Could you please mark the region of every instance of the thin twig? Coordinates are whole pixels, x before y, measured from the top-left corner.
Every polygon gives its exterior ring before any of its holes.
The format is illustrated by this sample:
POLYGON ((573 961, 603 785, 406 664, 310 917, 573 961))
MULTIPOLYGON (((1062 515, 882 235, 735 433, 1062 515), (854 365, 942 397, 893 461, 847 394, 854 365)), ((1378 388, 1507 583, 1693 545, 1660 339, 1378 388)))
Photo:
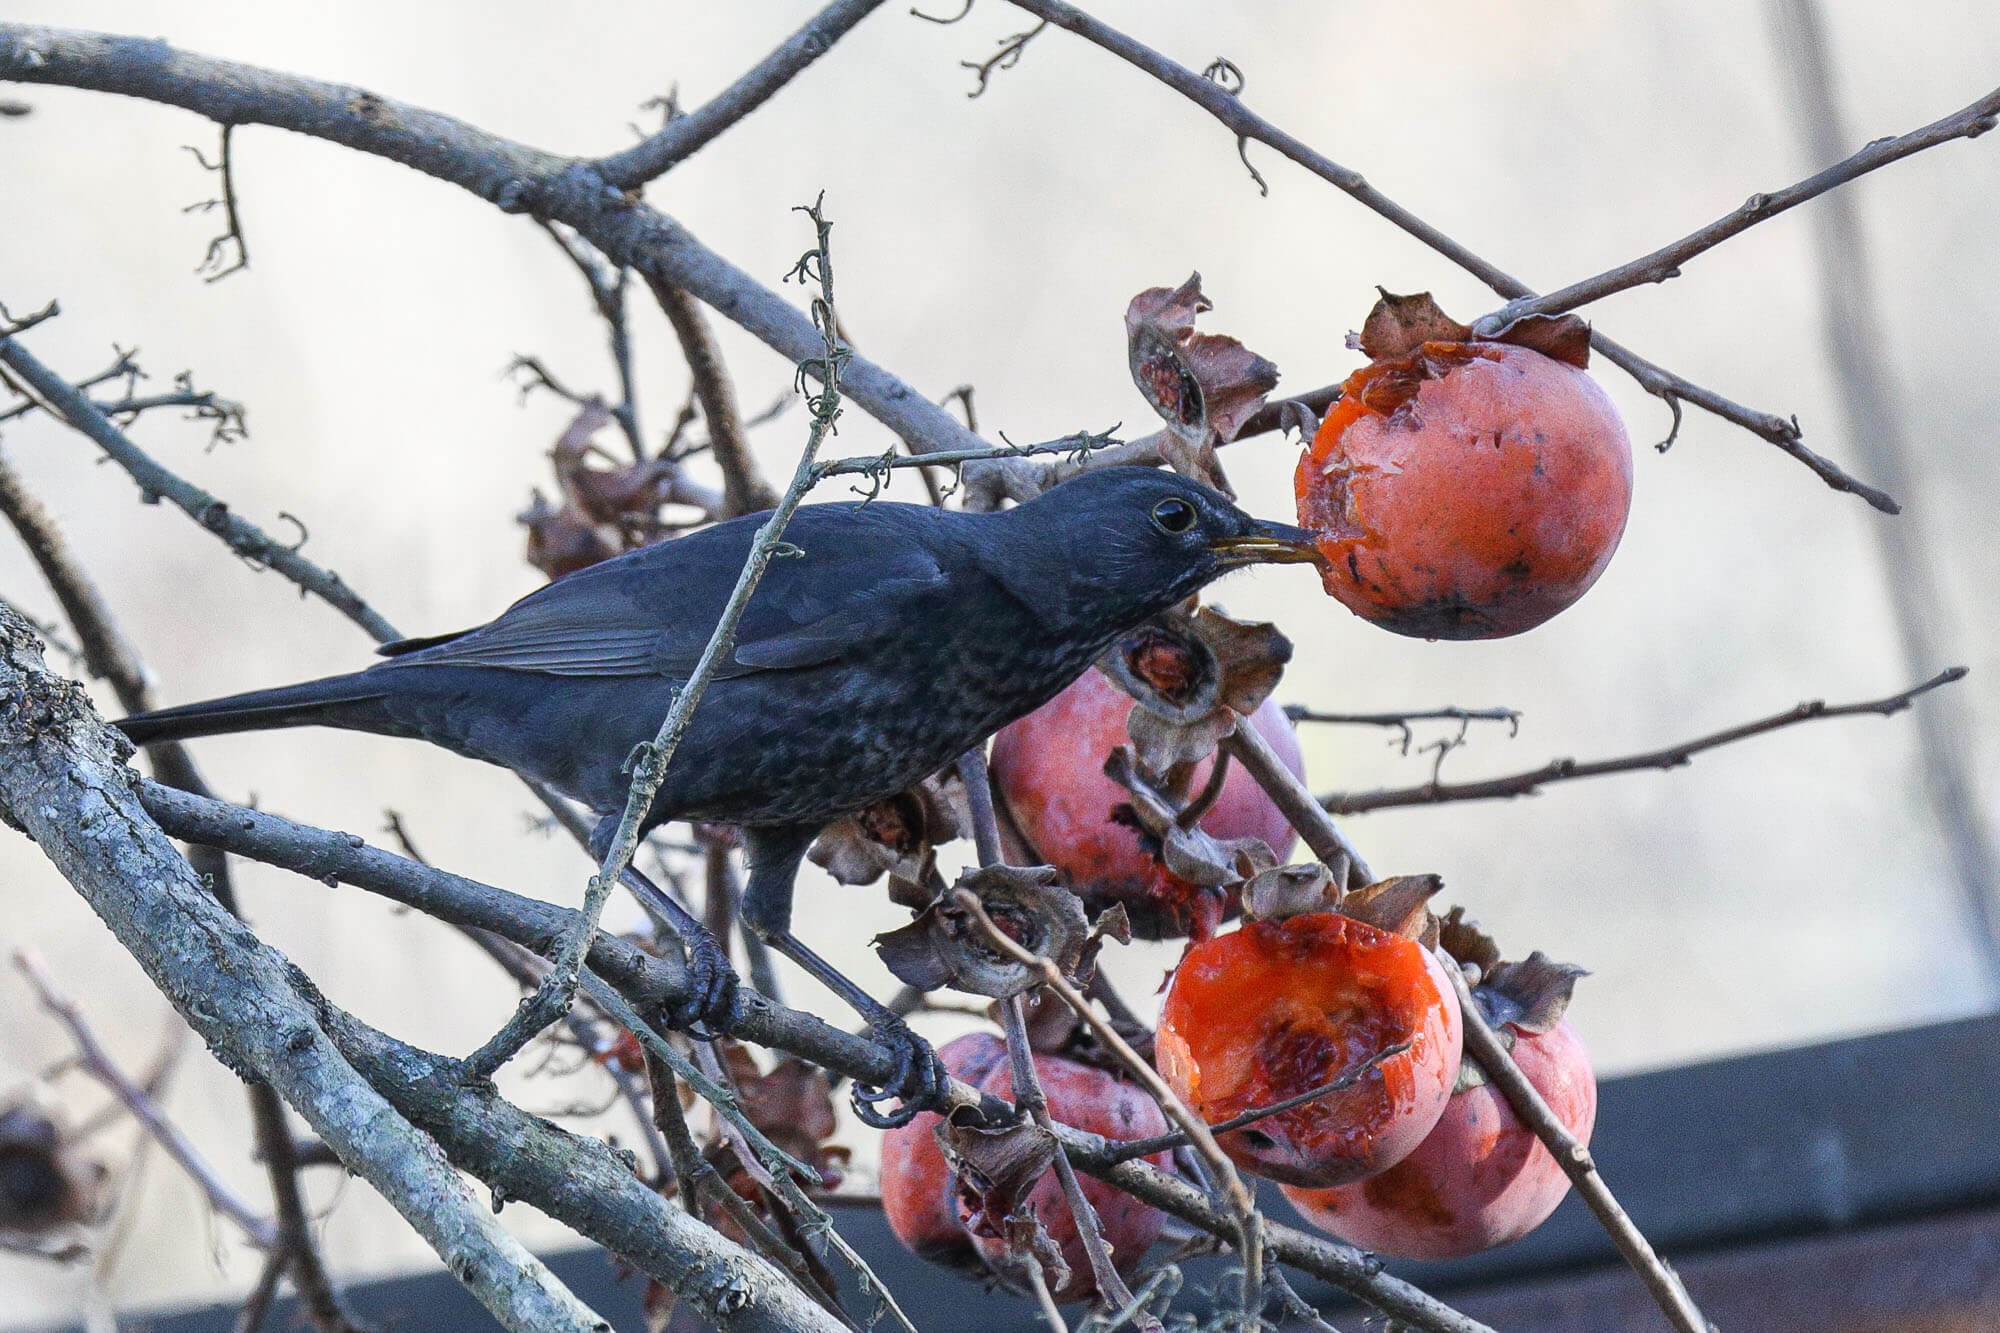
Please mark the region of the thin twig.
MULTIPOLYGON (((1388 1060, 1408 1050, 1411 1043, 1404 1041, 1385 1047, 1344 1070, 1335 1078, 1318 1086, 1269 1104, 1247 1110, 1210 1126, 1211 1132, 1218 1135, 1235 1131, 1345 1089, 1388 1060)), ((1161 1135, 1113 1143, 1105 1160, 1112 1164, 1148 1156, 1184 1145, 1189 1141, 1183 1132, 1173 1131, 1161 1135)))
POLYGON ((1018 65, 1028 45, 1048 27, 1048 20, 1044 19, 1030 29, 1015 33, 1003 39, 994 53, 982 61, 960 61, 960 67, 972 71, 976 80, 975 86, 967 95, 969 99, 976 99, 986 92, 994 73, 1011 69, 1018 65))
POLYGON ((683 1205, 692 1216, 701 1217, 701 1186, 708 1186, 718 1206, 762 1254, 780 1265, 796 1286, 851 1328, 854 1322, 823 1292, 801 1255, 782 1239, 732 1187, 696 1146, 680 1104, 679 1086, 673 1068, 650 1049, 643 1048, 658 1132, 670 1147, 683 1205))
POLYGON ((1507 1101, 1511 1109, 1551 1153, 1626 1260, 1640 1276, 1666 1316, 1680 1333, 1711 1333, 1710 1325, 1697 1309, 1678 1278, 1658 1256, 1603 1181, 1586 1146, 1568 1130, 1522 1071, 1488 1022, 1458 966, 1447 966, 1462 1012, 1465 1050, 1507 1101))
MULTIPOLYGON (((1534 297, 1534 290, 1371 186, 1359 173, 1337 163, 1250 110, 1229 89, 1177 63, 1062 0, 1011 0, 1016 6, 1094 43, 1196 103, 1240 137, 1265 143, 1471 274, 1508 299, 1534 297)), ((1806 465, 1832 489, 1857 495, 1884 512, 1897 513, 1896 501, 1804 446, 1796 420, 1745 407, 1669 372, 1597 332, 1592 333, 1592 346, 1635 378, 1644 390, 1677 409, 1680 402, 1692 403, 1759 436, 1806 465)))
POLYGON ((954 903, 978 925, 988 944, 1039 974, 1043 984, 1084 1021, 1094 1036, 1147 1091, 1188 1138, 1220 1185, 1220 1192, 1235 1225, 1234 1239, 1245 1270, 1242 1294, 1247 1313, 1254 1314, 1259 1303, 1265 1228, 1254 1196, 1205 1123, 1088 1003, 1052 960, 1024 948, 990 919, 977 896, 962 888, 953 892, 954 903))
POLYGON ((723 476, 726 505, 722 517, 733 517, 774 507, 777 495, 759 467, 747 440, 732 380, 717 343, 697 302, 683 289, 655 275, 648 275, 647 284, 678 339, 706 425, 708 445, 723 476))
POLYGON ((1805 701, 1783 712, 1660 749, 1610 759, 1582 762, 1568 758, 1555 759, 1540 768, 1507 776, 1461 783, 1430 782, 1417 786, 1352 793, 1334 793, 1318 799, 1318 806, 1329 814, 1346 815, 1387 808, 1529 795, 1552 783, 1617 773, 1680 768, 1704 751, 1808 721, 1868 714, 1886 717, 1905 710, 1917 697, 1967 676, 1967 667, 1953 667, 1904 691, 1879 699, 1832 706, 1821 700, 1805 701))
POLYGON ((220 175, 222 193, 219 198, 200 201, 183 209, 183 213, 206 212, 219 207, 224 210, 225 230, 210 241, 203 259, 195 271, 205 282, 214 283, 250 266, 250 258, 240 216, 234 171, 233 138, 235 124, 225 121, 221 126, 219 160, 212 164, 199 149, 191 145, 183 145, 196 159, 203 170, 220 175), (224 261, 233 246, 234 261, 224 261))
POLYGON ((280 542, 234 512, 218 498, 167 470, 138 447, 76 388, 37 359, 16 338, 0 338, 0 362, 15 372, 54 413, 95 443, 134 478, 146 500, 168 499, 254 566, 271 568, 310 594, 316 595, 381 640, 397 638, 396 630, 356 594, 338 575, 301 556, 297 546, 280 542))
POLYGON ((620 190, 631 190, 666 173, 751 113, 821 56, 880 4, 883 0, 836 0, 718 95, 690 114, 671 118, 658 132, 634 147, 605 157, 593 164, 604 180, 620 190))
POLYGON ((1358 888, 1373 881, 1372 871, 1342 831, 1334 824, 1322 802, 1318 802, 1276 754, 1255 727, 1240 722, 1220 743, 1220 749, 1241 764, 1282 812, 1312 852, 1350 888, 1358 888))
POLYGON ((26 331, 38 324, 57 317, 61 312, 59 302, 53 299, 41 308, 18 318, 12 315, 4 303, 0 301, 0 336, 14 336, 26 331))
POLYGON ((1864 175, 1922 151, 1960 139, 1977 138, 2000 123, 2000 87, 1969 105, 1907 134, 1879 138, 1831 166, 1776 192, 1754 194, 1735 210, 1652 253, 1544 295, 1518 298, 1474 323, 1475 331, 1489 336, 1522 317, 1563 313, 1639 285, 1663 282, 1678 276, 1684 263, 1752 227, 1864 175))
MULTIPOLYGON (((1073 1164, 1061 1153, 1055 1154, 1052 1165, 1092 1271, 1098 1294, 1113 1310, 1135 1305, 1133 1294, 1118 1271, 1104 1240, 1102 1221, 1081 1188, 1073 1164)), ((1015 1105, 1031 1117, 1044 1132, 1054 1135, 1054 1121, 1035 1064, 1021 995, 1008 996, 1000 1006, 1009 1058, 1015 1105)), ((968 798, 979 864, 987 868, 1003 861, 989 773, 983 751, 975 748, 961 756, 957 767, 968 798)), ((1162 1326, 1148 1311, 1140 1310, 1136 1317, 1140 1327, 1158 1333, 1162 1326)))
POLYGON ((13 961, 35 992, 40 1003, 66 1028, 79 1053, 78 1067, 109 1090, 199 1187, 215 1210, 231 1220, 253 1245, 269 1251, 277 1246, 279 1238, 276 1226, 233 1192, 182 1131, 167 1116, 162 1107, 112 1061, 73 1001, 59 993, 45 967, 33 952, 25 948, 14 950, 13 961))
POLYGON ((1503 707, 1476 709, 1450 707, 1402 712, 1367 713, 1349 713, 1318 710, 1302 705, 1287 705, 1284 709, 1286 716, 1293 722, 1383 727, 1398 730, 1401 754, 1408 755, 1414 736, 1411 724, 1420 721, 1444 720, 1460 722, 1460 736, 1475 721, 1506 722, 1510 738, 1518 736, 1521 712, 1503 707))
MULTIPOLYGON (((645 461, 646 451, 638 413, 637 394, 626 301, 630 270, 620 267, 611 272, 587 243, 549 222, 539 219, 535 220, 582 276, 597 312, 606 325, 608 345, 620 386, 620 398, 611 412, 625 434, 636 461, 645 461)), ((516 368, 531 368, 538 372, 544 385, 575 402, 580 400, 556 384, 538 360, 516 357, 516 368)))
POLYGON ((467 1063, 474 1073, 489 1073, 508 1060, 567 1007, 609 893, 630 866, 648 813, 707 687, 734 648, 736 629, 771 560, 781 548, 784 530, 813 482, 813 464, 823 440, 835 427, 840 411, 840 374, 848 351, 835 332, 832 314, 833 271, 828 244, 831 225, 816 204, 806 210, 816 229, 816 271, 821 293, 813 303, 825 342, 820 368, 822 391, 812 397, 813 420, 790 487, 754 536, 750 551, 701 656, 678 691, 653 740, 635 751, 630 791, 610 844, 586 889, 580 924, 567 939, 544 983, 467 1063))

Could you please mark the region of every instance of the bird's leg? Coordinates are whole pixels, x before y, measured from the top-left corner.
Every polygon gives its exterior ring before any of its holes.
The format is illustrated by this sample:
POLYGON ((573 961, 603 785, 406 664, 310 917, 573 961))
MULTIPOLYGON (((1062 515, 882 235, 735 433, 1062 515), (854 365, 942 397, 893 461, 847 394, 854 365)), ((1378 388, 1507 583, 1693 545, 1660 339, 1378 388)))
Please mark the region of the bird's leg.
POLYGON ((857 1116, 872 1127, 891 1128, 908 1123, 918 1112, 936 1107, 949 1078, 931 1045, 911 1031, 902 1019, 798 940, 789 930, 794 882, 803 855, 818 831, 817 826, 785 826, 743 829, 750 871, 742 902, 742 919, 769 945, 793 961, 852 1008, 869 1024, 872 1038, 897 1058, 896 1074, 878 1089, 856 1084, 851 1095, 857 1116), (878 1107, 891 1099, 901 1104, 887 1112, 878 1107))
MULTIPOLYGON (((578 922, 559 944, 551 968, 535 991, 523 999, 504 1027, 464 1061, 463 1069, 469 1079, 486 1079, 568 1011, 609 891, 593 877, 578 922)), ((635 868, 627 866, 620 881, 668 920, 682 936, 689 972, 689 990, 686 999, 667 1016, 668 1024, 704 1038, 708 1034, 700 1029, 727 1023, 734 1017, 738 979, 729 964, 727 952, 699 920, 635 868)), ((618 817, 602 818, 591 834, 590 851, 601 863, 617 833, 618 817)))
POLYGON ((633 867, 627 867, 622 881, 652 915, 664 918, 681 938, 688 970, 687 993, 664 1015, 667 1025, 701 1040, 710 1040, 725 1033, 739 1016, 738 995, 740 980, 731 963, 727 945, 675 898, 633 867))

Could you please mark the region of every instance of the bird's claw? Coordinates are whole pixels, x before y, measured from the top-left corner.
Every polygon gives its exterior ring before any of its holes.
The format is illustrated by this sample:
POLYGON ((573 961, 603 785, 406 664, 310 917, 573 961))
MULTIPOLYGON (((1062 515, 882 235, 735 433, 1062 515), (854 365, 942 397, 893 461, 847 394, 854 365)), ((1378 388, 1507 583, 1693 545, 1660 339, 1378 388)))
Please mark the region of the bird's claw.
POLYGON ((888 1049, 896 1058, 896 1073, 879 1088, 867 1087, 857 1082, 850 1093, 856 1116, 872 1128, 896 1128, 908 1123, 922 1111, 939 1109, 950 1076, 931 1044, 914 1033, 901 1019, 887 1013, 871 1022, 871 1039, 888 1049), (877 1108, 890 1100, 900 1103, 894 1109, 885 1111, 877 1108))
POLYGON ((731 965, 726 947, 712 934, 704 929, 690 933, 685 942, 687 992, 669 1007, 666 1018, 668 1025, 699 1040, 713 1040, 726 1034, 740 1020, 740 978, 731 965))

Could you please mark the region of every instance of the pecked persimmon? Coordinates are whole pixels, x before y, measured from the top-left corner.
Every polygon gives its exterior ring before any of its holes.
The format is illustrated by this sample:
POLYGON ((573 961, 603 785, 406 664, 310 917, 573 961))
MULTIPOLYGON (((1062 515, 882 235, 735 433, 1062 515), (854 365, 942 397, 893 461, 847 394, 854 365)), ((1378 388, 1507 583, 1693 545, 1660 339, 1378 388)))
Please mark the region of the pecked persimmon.
POLYGON ((1436 954, 1415 940, 1333 912, 1310 912, 1280 921, 1256 921, 1190 948, 1170 982, 1156 1041, 1156 1063, 1169 1084, 1206 1121, 1218 1123, 1327 1084, 1372 1059, 1381 1061, 1354 1084, 1219 1136, 1220 1145, 1246 1170, 1287 1184, 1322 1187, 1358 1181, 1393 1166, 1425 1139, 1444 1111, 1460 1067, 1462 1028, 1457 997, 1436 954))
MULTIPOLYGON (((955 1270, 985 1273, 985 1265, 960 1222, 957 1209, 955 1180, 936 1137, 941 1117, 928 1111, 885 1133, 881 1145, 880 1184, 884 1214, 892 1233, 917 1256, 955 1270)), ((974 1032, 939 1047, 938 1056, 951 1075, 976 1085, 997 1067, 1004 1069, 1008 1058, 1004 1042, 990 1033, 974 1032)))
MULTIPOLYGON (((1562 1168, 1489 1082, 1456 1092, 1435 1129, 1412 1153, 1387 1171, 1359 1183, 1324 1189, 1284 1188, 1286 1196, 1312 1224, 1350 1242, 1384 1254, 1423 1260, 1454 1259, 1522 1238, 1549 1217, 1570 1187, 1562 1168)), ((1589 1058, 1572 1025, 1565 1019, 1543 1033, 1515 1029, 1514 1059, 1564 1125, 1587 1143, 1595 1120, 1597 1093, 1589 1058)))
MULTIPOLYGON (((1211 934, 1230 906, 1218 891, 1203 889, 1172 876, 1148 847, 1144 831, 1117 817, 1129 794, 1102 771, 1111 750, 1128 742, 1127 720, 1135 701, 1094 669, 1035 712, 1006 726, 994 738, 991 757, 993 780, 1015 824, 1031 846, 1020 851, 1061 870, 1069 886, 1094 908, 1123 903, 1136 932, 1147 939, 1211 934)), ((1262 838, 1282 860, 1296 841, 1290 824, 1248 773, 1233 766, 1199 827, 1217 839, 1262 838)), ((1268 698, 1249 719, 1293 772, 1303 778, 1303 760, 1296 733, 1282 709, 1268 698)), ((1194 791, 1201 791, 1212 770, 1213 758, 1198 763, 1191 780, 1194 791)))
POLYGON ((1426 340, 1400 355, 1379 357, 1349 377, 1296 469, 1295 488, 1300 522, 1319 534, 1325 589, 1361 617, 1397 633, 1433 639, 1481 639, 1519 634, 1544 622, 1582 597, 1606 567, 1624 531, 1631 501, 1632 454, 1622 419, 1606 395, 1584 369, 1527 347, 1468 339, 1426 340))
MULTIPOLYGON (((1099 1068, 1056 1055, 1036 1054, 1033 1065, 1054 1119, 1080 1130, 1114 1139, 1151 1138, 1169 1129, 1160 1107, 1138 1086, 1099 1068)), ((1100 1295, 1087 1253, 1055 1170, 1046 1170, 1022 1200, 1059 1250, 1068 1278, 1051 1285, 1051 1296, 1059 1303, 1094 1300, 1100 1295)), ((1130 1274, 1162 1231, 1164 1215, 1119 1189, 1088 1175, 1078 1177, 1081 1191, 1096 1213, 1115 1269, 1123 1276, 1130 1274)), ((1006 1277, 1013 1261, 996 1225, 980 1216, 964 1191, 960 1191, 958 1217, 965 1223, 974 1246, 994 1270, 1006 1277)), ((974 1086, 1009 1103, 1015 1101, 1011 1065, 1004 1057, 974 1086)), ((1145 1159, 1164 1169, 1170 1167, 1171 1153, 1162 1152, 1145 1159)))

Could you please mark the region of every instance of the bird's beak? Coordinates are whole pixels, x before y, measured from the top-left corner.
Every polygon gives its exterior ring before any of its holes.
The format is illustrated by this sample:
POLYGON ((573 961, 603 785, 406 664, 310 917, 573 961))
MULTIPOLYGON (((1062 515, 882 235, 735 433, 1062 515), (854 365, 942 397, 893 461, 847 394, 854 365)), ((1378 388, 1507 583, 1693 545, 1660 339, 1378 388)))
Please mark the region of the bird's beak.
POLYGON ((1314 534, 1306 529, 1256 519, 1248 532, 1223 538, 1211 543, 1209 548, 1218 554, 1222 566, 1229 567, 1258 563, 1290 563, 1317 562, 1322 558, 1314 534))

